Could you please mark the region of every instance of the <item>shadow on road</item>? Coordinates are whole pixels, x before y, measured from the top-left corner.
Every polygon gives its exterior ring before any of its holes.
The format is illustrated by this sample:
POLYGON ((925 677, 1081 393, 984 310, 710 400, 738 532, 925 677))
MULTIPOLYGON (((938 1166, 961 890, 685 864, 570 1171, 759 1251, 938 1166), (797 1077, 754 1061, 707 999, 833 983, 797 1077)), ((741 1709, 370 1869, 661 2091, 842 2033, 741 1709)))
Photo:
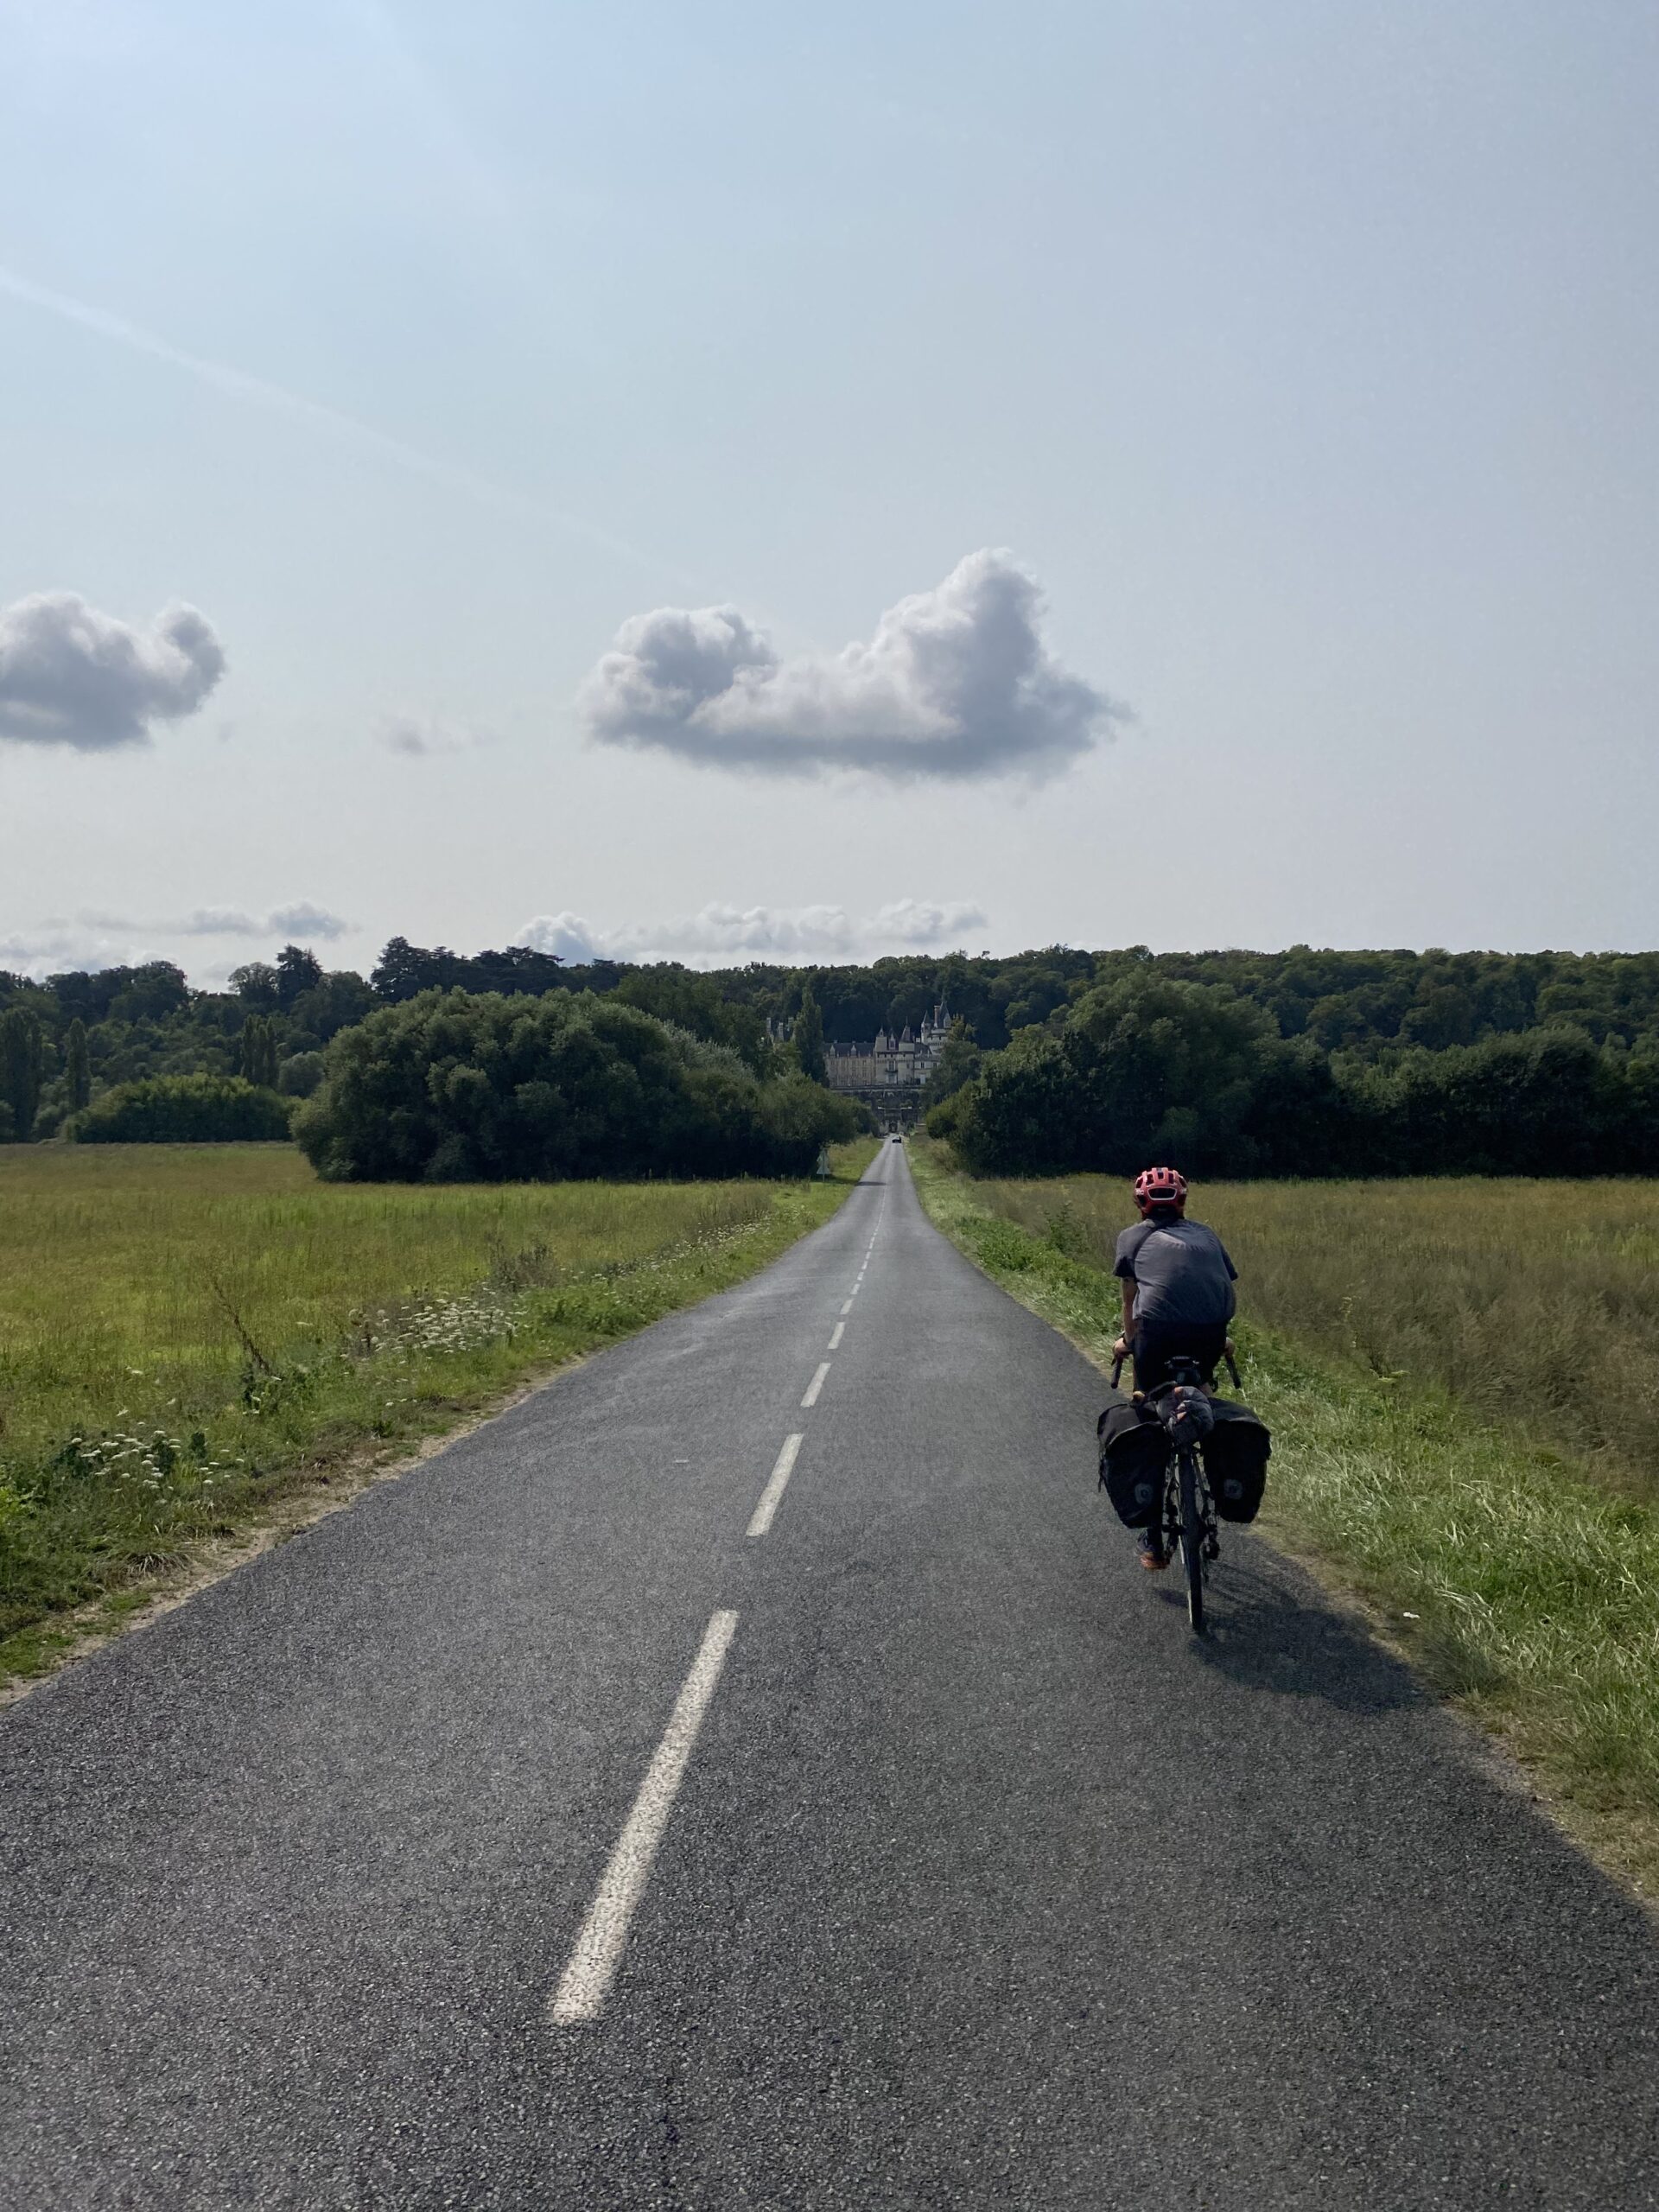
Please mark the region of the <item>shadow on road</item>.
MULTIPOLYGON (((1223 1559, 1209 1586, 1207 1633, 1191 1641, 1194 1657, 1243 1688, 1322 1700, 1346 1713, 1376 1713, 1433 1702, 1406 1667, 1349 1623, 1285 1583, 1281 1569, 1235 1556, 1223 1559)), ((1168 1602, 1180 1604, 1178 1593, 1169 1591, 1168 1602)))

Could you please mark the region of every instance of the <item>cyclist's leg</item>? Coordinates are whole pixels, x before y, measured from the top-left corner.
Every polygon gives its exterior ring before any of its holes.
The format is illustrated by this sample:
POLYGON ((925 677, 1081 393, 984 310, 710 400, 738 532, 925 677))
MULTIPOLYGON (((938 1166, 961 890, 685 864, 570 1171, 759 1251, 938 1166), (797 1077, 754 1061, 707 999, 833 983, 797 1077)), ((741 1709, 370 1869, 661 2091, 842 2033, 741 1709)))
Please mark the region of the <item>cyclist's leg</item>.
MULTIPOLYGON (((1206 1384, 1213 1389, 1217 1368, 1224 1351, 1228 1333, 1227 1324, 1202 1325, 1154 1323, 1138 1327, 1131 1344, 1136 1393, 1146 1395, 1172 1380, 1171 1362, 1179 1357, 1195 1361, 1206 1384)), ((1167 1566, 1171 1555, 1162 1507, 1150 1529, 1138 1532, 1138 1548, 1142 1565, 1151 1569, 1167 1566)))
POLYGON ((1226 1322, 1194 1328, 1187 1332, 1191 1340, 1187 1347, 1190 1355, 1198 1361, 1205 1387, 1212 1391, 1216 1385, 1217 1368, 1225 1349, 1229 1331, 1226 1322))
POLYGON ((1138 1325, 1131 1346, 1135 1391, 1146 1395, 1171 1379, 1169 1360, 1186 1349, 1180 1332, 1157 1323, 1138 1325))
POLYGON ((1171 1379, 1170 1361, 1182 1356, 1198 1362, 1205 1385, 1212 1388, 1227 1340, 1229 1325, 1223 1323, 1203 1325, 1153 1323, 1138 1329, 1131 1347, 1135 1365, 1135 1389, 1147 1394, 1171 1379))
MULTIPOLYGON (((1182 1348, 1154 1324, 1137 1329, 1131 1347, 1135 1390, 1143 1395, 1170 1379, 1168 1357, 1182 1348)), ((1169 1558, 1166 1539, 1164 1497, 1160 1491, 1156 1516, 1149 1527, 1138 1532, 1137 1548, 1143 1566, 1154 1570, 1166 1567, 1169 1558)))

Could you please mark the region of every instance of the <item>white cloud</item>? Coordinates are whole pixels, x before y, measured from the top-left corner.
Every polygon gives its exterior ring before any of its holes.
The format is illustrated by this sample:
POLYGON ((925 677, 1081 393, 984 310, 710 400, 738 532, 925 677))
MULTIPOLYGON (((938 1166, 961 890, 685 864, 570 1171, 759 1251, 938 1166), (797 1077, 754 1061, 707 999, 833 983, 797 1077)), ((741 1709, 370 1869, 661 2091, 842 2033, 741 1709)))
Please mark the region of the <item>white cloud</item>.
POLYGON ((0 938, 0 969, 41 981, 52 973, 95 970, 109 966, 136 965, 162 957, 152 950, 136 953, 127 944, 102 936, 95 927, 48 922, 29 935, 20 931, 0 938))
POLYGON ((965 931, 983 926, 988 918, 979 907, 963 902, 933 903, 906 898, 882 906, 863 927, 870 940, 893 941, 906 946, 933 946, 950 940, 959 940, 965 931))
POLYGON ((832 959, 855 961, 894 950, 914 950, 961 942, 967 931, 982 930, 987 918, 980 908, 964 902, 930 903, 906 898, 884 906, 871 916, 855 917, 839 906, 819 905, 791 909, 710 904, 694 915, 658 923, 634 923, 605 930, 569 912, 534 918, 513 940, 577 965, 599 958, 630 961, 671 958, 692 965, 734 964, 753 959, 798 962, 832 959))
POLYGON ((270 934, 258 918, 241 910, 229 907, 200 907, 170 925, 172 933, 192 936, 235 935, 254 937, 270 934))
MULTIPOLYGON (((186 916, 149 919, 88 910, 77 912, 72 920, 49 917, 32 928, 0 939, 0 969, 38 977, 52 973, 135 965, 175 957, 175 941, 181 938, 231 938, 265 940, 274 949, 283 941, 306 943, 334 939, 346 932, 352 925, 308 901, 301 900, 276 908, 263 918, 228 906, 199 907, 186 916)), ((219 981, 226 963, 200 967, 194 958, 186 958, 194 981, 200 984, 219 981)))
POLYGON ((660 610, 632 617, 580 689, 577 702, 592 734, 602 742, 664 749, 696 762, 742 770, 809 774, 827 768, 861 770, 893 779, 1051 775, 1092 748, 1124 710, 1050 658, 1040 633, 1041 594, 1036 583, 1006 552, 988 549, 967 556, 938 588, 904 599, 881 616, 869 643, 852 643, 834 657, 804 654, 781 660, 765 635, 734 607, 660 610))
POLYGON ((377 741, 389 751, 412 757, 448 754, 470 750, 490 741, 485 734, 436 718, 402 715, 384 717, 376 728, 377 741))
POLYGON ((587 965, 596 958, 607 957, 604 950, 605 933, 568 910, 556 915, 535 917, 515 937, 512 942, 554 957, 569 964, 587 965))
POLYGON ((147 742, 152 722, 180 719, 198 710, 216 686, 226 667, 223 649, 209 622, 196 608, 175 602, 142 630, 94 608, 73 592, 34 594, 0 611, 0 738, 95 751, 147 742))
POLYGON ((161 937, 232 936, 267 938, 279 937, 335 938, 347 932, 351 924, 308 900, 297 900, 278 907, 261 917, 233 906, 200 906, 181 918, 137 921, 119 916, 83 912, 76 917, 80 927, 114 931, 139 931, 161 937))
POLYGON ((346 933, 351 924, 308 901, 300 900, 272 910, 266 919, 266 931, 291 940, 315 938, 332 940, 346 933))

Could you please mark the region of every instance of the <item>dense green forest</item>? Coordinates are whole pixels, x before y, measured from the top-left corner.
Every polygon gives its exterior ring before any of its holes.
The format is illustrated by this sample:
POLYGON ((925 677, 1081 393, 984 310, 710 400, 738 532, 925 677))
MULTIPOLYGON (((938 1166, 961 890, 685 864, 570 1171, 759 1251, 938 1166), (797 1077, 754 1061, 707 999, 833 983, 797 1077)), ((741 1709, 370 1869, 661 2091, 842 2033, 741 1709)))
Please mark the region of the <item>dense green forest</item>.
POLYGON ((537 999, 566 993, 633 1010, 716 1048, 761 1083, 798 1071, 798 1048, 779 1046, 768 1025, 795 1020, 810 985, 806 1033, 835 1043, 915 1024, 942 998, 962 1022, 929 1099, 965 1157, 989 1171, 1122 1164, 1152 1143, 1205 1171, 1339 1173, 1487 1164, 1543 1173, 1654 1166, 1649 1132, 1659 1092, 1659 956, 1313 950, 1154 954, 1141 947, 1091 953, 1058 946, 1005 957, 903 956, 856 967, 750 965, 700 974, 674 964, 570 966, 524 946, 468 956, 391 939, 370 976, 327 970, 299 946, 235 970, 225 991, 196 991, 167 963, 29 980, 0 973, 0 1136, 48 1138, 117 1087, 180 1076, 233 1077, 297 1102, 322 1085, 333 1040, 373 1014, 435 990, 537 999))

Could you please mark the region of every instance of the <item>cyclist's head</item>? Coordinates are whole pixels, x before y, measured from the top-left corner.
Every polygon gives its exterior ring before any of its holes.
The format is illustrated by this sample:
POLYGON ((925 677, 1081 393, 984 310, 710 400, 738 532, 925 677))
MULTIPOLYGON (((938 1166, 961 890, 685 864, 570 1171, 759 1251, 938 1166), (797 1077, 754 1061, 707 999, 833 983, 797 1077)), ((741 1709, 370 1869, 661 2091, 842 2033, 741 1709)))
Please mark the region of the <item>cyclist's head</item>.
POLYGON ((1162 1213, 1179 1214, 1184 1209, 1188 1192, 1185 1179, 1176 1169, 1156 1166, 1141 1173, 1133 1186, 1135 1199, 1142 1217, 1162 1213))

